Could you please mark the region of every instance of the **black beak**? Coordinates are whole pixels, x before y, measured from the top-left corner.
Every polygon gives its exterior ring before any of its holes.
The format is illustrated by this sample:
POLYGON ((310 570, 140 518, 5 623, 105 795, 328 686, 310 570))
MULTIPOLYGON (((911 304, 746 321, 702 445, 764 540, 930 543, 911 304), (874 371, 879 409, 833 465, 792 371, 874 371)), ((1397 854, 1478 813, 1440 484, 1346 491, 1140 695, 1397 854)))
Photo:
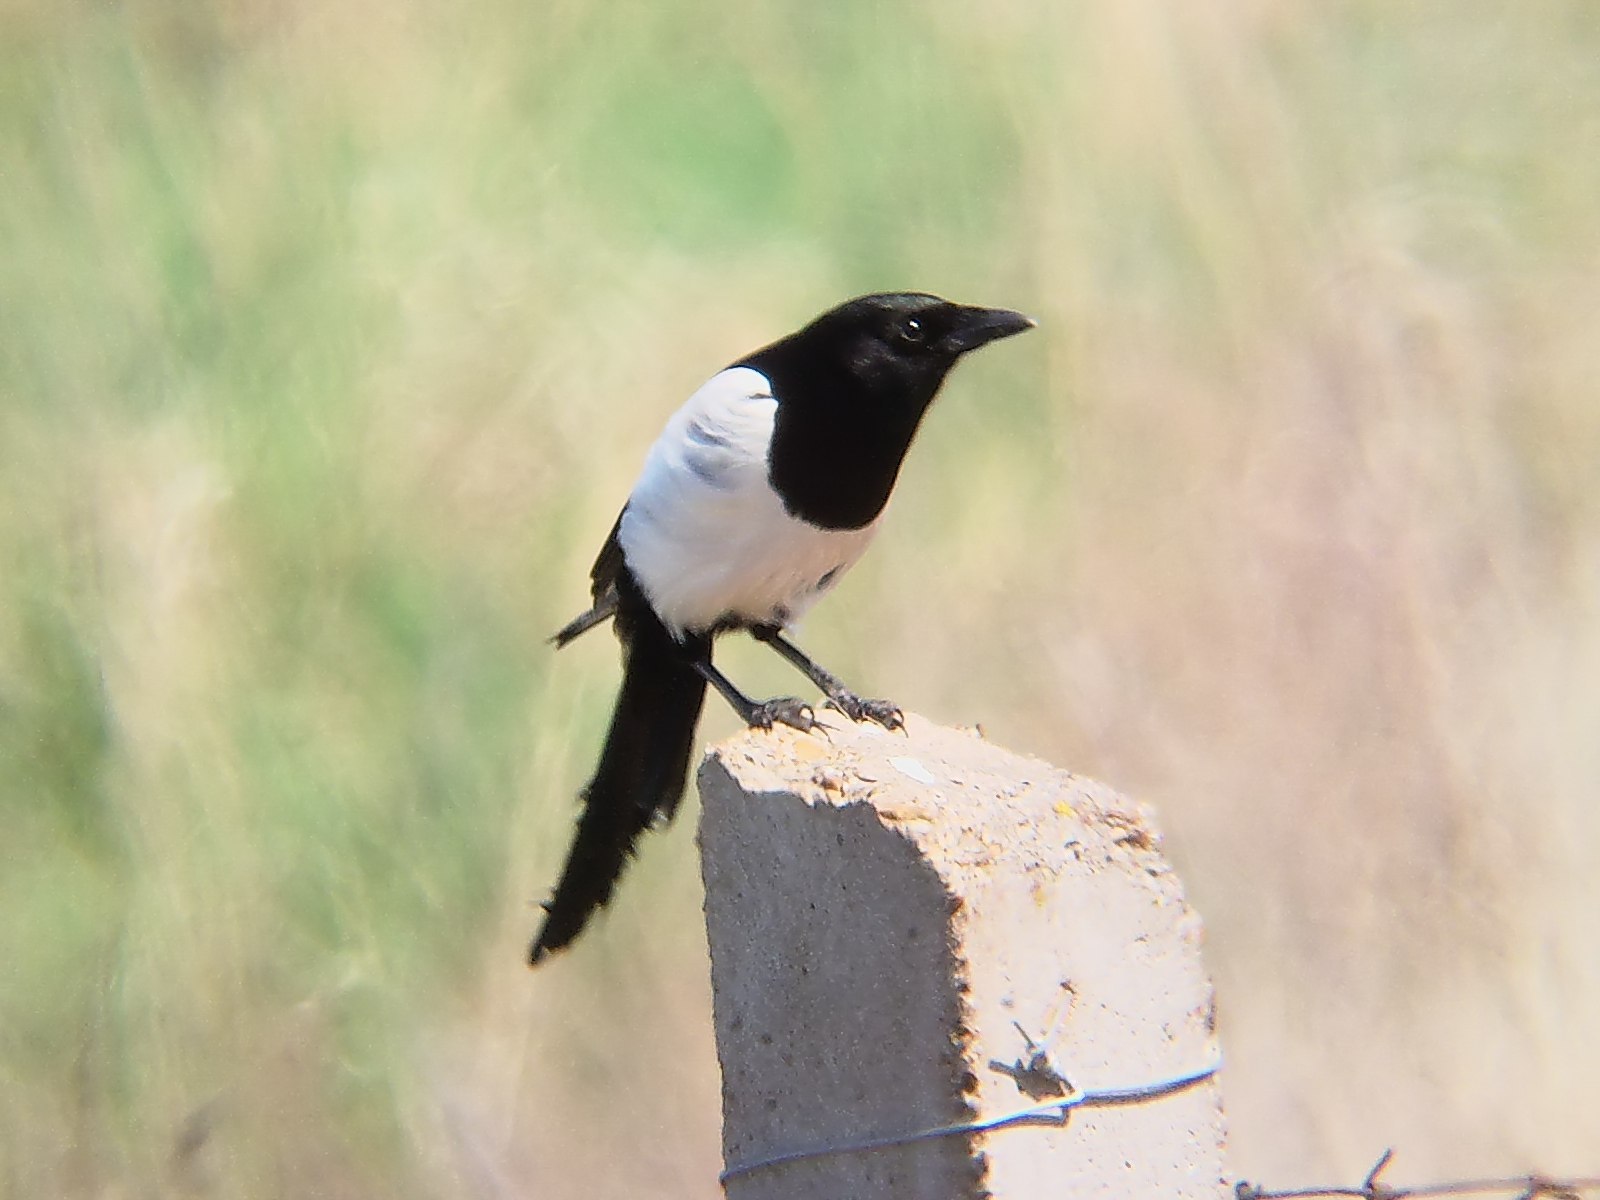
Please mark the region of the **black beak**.
POLYGON ((1025 315, 1011 310, 958 306, 953 326, 941 341, 941 348, 953 354, 963 354, 994 341, 1023 332, 1036 326, 1036 321, 1025 315))

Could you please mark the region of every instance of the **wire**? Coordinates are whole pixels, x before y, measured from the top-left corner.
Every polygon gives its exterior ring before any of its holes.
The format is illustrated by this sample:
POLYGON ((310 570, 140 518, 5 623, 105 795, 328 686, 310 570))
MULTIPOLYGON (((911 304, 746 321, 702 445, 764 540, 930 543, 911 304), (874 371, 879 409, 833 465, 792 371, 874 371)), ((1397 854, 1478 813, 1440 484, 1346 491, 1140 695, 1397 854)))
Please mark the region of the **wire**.
POLYGON ((998 1116, 925 1129, 906 1134, 876 1137, 785 1152, 727 1167, 718 1178, 722 1182, 775 1166, 813 1159, 904 1146, 950 1137, 990 1132, 1021 1125, 1065 1126, 1073 1109, 1140 1103, 1185 1090, 1213 1077, 1222 1065, 1219 1057, 1200 1069, 1145 1085, 1105 1089, 1074 1089, 1069 1095, 998 1116))

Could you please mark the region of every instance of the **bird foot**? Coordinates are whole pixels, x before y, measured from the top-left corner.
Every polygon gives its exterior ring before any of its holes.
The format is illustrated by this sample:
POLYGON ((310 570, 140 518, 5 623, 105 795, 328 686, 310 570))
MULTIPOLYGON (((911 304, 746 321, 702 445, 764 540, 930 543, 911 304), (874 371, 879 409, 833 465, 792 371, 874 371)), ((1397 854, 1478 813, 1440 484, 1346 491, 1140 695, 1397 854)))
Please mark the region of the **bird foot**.
POLYGON ((755 704, 745 717, 749 727, 767 730, 780 723, 803 732, 809 732, 819 727, 811 707, 795 697, 785 697, 772 699, 755 704))
POLYGON ((899 706, 888 700, 863 698, 847 690, 842 690, 829 698, 828 705, 843 713, 852 720, 858 722, 870 720, 891 731, 904 729, 903 713, 899 706))

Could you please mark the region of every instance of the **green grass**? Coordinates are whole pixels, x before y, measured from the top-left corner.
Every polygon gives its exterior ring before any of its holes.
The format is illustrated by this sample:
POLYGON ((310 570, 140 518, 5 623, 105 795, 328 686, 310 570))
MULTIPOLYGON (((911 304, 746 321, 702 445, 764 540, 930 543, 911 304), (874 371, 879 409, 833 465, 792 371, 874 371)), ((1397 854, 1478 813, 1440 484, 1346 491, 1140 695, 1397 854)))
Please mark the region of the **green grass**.
MULTIPOLYGON (((548 5, 58 4, 13 0, 0 17, 0 1195, 716 1195, 716 1095, 689 823, 655 839, 590 944, 534 976, 519 961, 602 729, 616 668, 603 637, 556 657, 541 640, 581 604, 588 563, 662 418, 712 369, 852 292, 913 286, 1032 311, 1042 329, 959 372, 914 453, 884 541, 805 629, 806 645, 853 680, 1159 801, 1192 891, 1213 929, 1241 1169, 1355 1174, 1377 1145, 1401 1142, 1412 1165, 1561 1170, 1589 1147, 1581 1102, 1600 1063, 1600 981, 1592 934, 1600 660, 1595 313, 1600 310, 1600 21, 1586 4, 1088 5, 548 5)), ((756 689, 793 686, 762 657, 730 646, 729 664, 756 689)))

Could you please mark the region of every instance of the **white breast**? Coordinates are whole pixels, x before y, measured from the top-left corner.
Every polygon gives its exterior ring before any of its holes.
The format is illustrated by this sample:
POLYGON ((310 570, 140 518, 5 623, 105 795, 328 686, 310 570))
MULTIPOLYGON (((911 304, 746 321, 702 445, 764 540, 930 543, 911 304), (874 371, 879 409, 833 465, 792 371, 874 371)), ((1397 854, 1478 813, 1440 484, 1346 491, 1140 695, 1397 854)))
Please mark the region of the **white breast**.
POLYGON ((856 531, 825 531, 790 516, 768 482, 766 457, 777 405, 765 376, 744 367, 725 370, 706 383, 673 416, 650 451, 623 515, 618 535, 625 559, 660 619, 676 634, 704 630, 729 617, 752 623, 786 625, 796 619, 858 559, 875 533, 877 522, 856 531))

